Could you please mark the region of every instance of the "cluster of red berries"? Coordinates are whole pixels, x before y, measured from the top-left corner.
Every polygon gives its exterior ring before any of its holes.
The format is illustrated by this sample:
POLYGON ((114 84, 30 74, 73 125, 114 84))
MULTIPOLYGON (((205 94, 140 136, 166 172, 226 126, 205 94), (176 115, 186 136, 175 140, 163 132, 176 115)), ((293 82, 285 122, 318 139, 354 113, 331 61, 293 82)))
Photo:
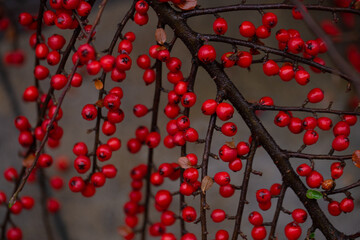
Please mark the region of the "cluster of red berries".
POLYGON ((48 26, 56 25, 60 29, 74 29, 78 27, 79 23, 75 16, 76 13, 79 17, 84 17, 88 16, 92 8, 90 4, 83 0, 53 0, 49 2, 51 8, 55 11, 49 10, 45 11, 43 19, 44 23, 48 26))
MULTIPOLYGON (((10 214, 18 215, 21 214, 22 210, 31 210, 35 204, 35 199, 31 196, 22 196, 17 199, 13 205, 9 208, 10 214)), ((22 240, 22 232, 20 227, 14 226, 7 230, 6 236, 8 240, 22 240)), ((19 179, 19 175, 16 169, 12 167, 8 167, 4 172, 4 178, 9 182, 16 183, 19 179)), ((53 197, 51 197, 46 200, 46 208, 48 212, 53 213, 57 212, 61 206, 58 200, 53 197)), ((36 179, 36 170, 39 168, 45 166, 41 166, 44 162, 40 161, 40 158, 44 158, 48 159, 51 164, 52 162, 52 156, 45 154, 41 154, 38 163, 34 170, 31 173, 27 181, 30 183, 34 182, 36 179)), ((61 190, 63 187, 63 179, 58 176, 52 176, 49 182, 51 187, 55 190, 61 190)), ((68 169, 68 162, 67 158, 59 157, 56 162, 56 166, 58 171, 64 171, 68 169)), ((0 191, 0 204, 3 204, 7 206, 7 197, 4 191, 0 191)), ((49 167, 46 163, 45 167, 49 167)), ((30 157, 29 159, 34 159, 30 157)))
POLYGON ((134 22, 140 26, 144 25, 148 23, 149 18, 147 13, 149 9, 149 7, 148 3, 144 0, 140 0, 136 2, 135 7, 135 12, 136 10, 134 17, 134 22))
MULTIPOLYGON (((330 191, 335 188, 335 180, 340 178, 343 174, 344 164, 340 162, 335 162, 331 164, 330 170, 331 174, 331 179, 324 180, 322 174, 312 169, 309 165, 305 163, 298 166, 296 170, 299 175, 306 177, 306 181, 307 185, 311 188, 319 188, 320 186, 326 191, 330 191)), ((328 210, 331 215, 336 216, 340 215, 342 211, 343 212, 347 213, 352 211, 354 208, 354 200, 350 197, 345 197, 340 203, 331 199, 328 205, 328 210)))
MULTIPOLYGON (((306 117, 303 119, 297 118, 299 117, 294 117, 291 111, 279 111, 274 120, 275 125, 279 127, 288 127, 291 133, 298 134, 304 131, 306 131, 303 138, 304 145, 313 145, 318 141, 319 137, 318 133, 314 129, 317 127, 324 131, 328 131, 332 129, 335 138, 332 143, 332 148, 337 151, 343 151, 348 148, 350 143, 348 137, 350 133, 350 126, 356 125, 357 119, 357 115, 343 115, 343 120, 338 122, 333 126, 332 118, 324 117, 317 118, 313 117, 306 117)), ((321 101, 324 97, 323 91, 319 88, 315 88, 310 91, 307 97, 307 101, 314 103, 321 101)), ((259 100, 259 104, 267 106, 273 106, 274 104, 272 98, 268 97, 264 97, 259 100)))
MULTIPOLYGON (((132 179, 131 185, 132 189, 129 195, 129 201, 124 204, 123 208, 126 215, 125 220, 126 226, 130 228, 130 229, 124 237, 126 239, 134 239, 134 234, 133 229, 137 226, 138 222, 137 214, 140 214, 144 212, 144 207, 140 203, 142 196, 141 190, 143 186, 143 181, 146 177, 148 170, 146 164, 140 164, 132 169, 130 175, 132 179)), ((152 236, 159 236, 166 237, 167 235, 171 235, 172 239, 176 239, 172 233, 166 233, 166 226, 170 226, 174 224, 177 218, 173 212, 167 209, 170 205, 172 201, 172 194, 166 190, 158 190, 155 196, 155 209, 162 213, 160 222, 153 223, 149 229, 149 234, 152 236)), ((178 164, 174 163, 164 163, 159 166, 158 171, 151 174, 150 180, 153 185, 158 186, 162 184, 165 176, 172 180, 177 180, 180 176, 180 168, 178 164)))

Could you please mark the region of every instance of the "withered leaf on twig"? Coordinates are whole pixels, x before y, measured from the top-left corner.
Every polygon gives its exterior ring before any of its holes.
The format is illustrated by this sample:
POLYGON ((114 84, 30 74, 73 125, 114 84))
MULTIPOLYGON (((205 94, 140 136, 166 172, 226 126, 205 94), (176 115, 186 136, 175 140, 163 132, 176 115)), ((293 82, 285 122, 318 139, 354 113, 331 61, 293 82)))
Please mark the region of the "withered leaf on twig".
POLYGON ((197 0, 184 0, 180 3, 175 5, 177 7, 181 9, 186 11, 194 9, 197 5, 197 0))
POLYGON ((213 184, 213 179, 210 177, 209 176, 205 176, 202 180, 201 185, 201 189, 204 194, 208 189, 210 189, 213 184))
POLYGON ((184 169, 191 168, 192 166, 190 163, 189 159, 186 157, 180 157, 178 160, 178 165, 179 163, 180 167, 184 169))
POLYGON ((166 38, 167 38, 165 30, 162 28, 157 28, 155 34, 155 38, 157 42, 161 45, 162 45, 166 42, 166 38))

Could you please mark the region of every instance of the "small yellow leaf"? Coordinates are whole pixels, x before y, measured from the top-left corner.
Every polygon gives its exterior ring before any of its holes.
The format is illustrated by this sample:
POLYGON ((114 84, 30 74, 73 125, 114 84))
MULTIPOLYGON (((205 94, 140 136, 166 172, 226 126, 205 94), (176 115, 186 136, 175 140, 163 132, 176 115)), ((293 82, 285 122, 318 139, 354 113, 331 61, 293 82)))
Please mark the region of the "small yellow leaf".
POLYGON ((180 157, 178 160, 178 164, 179 164, 181 168, 186 169, 192 167, 188 158, 186 157, 180 157))
POLYGON ((155 34, 155 38, 157 42, 161 45, 162 45, 166 42, 166 38, 167 38, 165 30, 162 28, 157 28, 155 34))
POLYGON ((197 0, 184 0, 180 3, 175 5, 177 7, 181 9, 186 11, 194 9, 197 5, 197 0))
POLYGON ((201 185, 201 189, 204 194, 208 189, 210 189, 213 184, 213 179, 210 177, 209 176, 205 176, 202 180, 201 185))
POLYGON ((95 87, 98 91, 99 90, 103 89, 103 84, 101 80, 98 79, 94 81, 95 87))

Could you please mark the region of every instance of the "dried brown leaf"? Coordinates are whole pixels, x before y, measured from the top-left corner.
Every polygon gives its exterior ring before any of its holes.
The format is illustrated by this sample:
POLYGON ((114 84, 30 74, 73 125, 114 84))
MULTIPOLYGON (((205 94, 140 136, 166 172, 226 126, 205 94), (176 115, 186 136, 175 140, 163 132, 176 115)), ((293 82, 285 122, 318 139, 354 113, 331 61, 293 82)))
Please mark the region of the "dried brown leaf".
POLYGON ((96 106, 101 108, 104 107, 103 100, 101 99, 102 100, 98 100, 95 104, 96 106))
POLYGON ((119 226, 117 230, 119 235, 123 236, 121 237, 125 237, 127 236, 133 232, 131 228, 127 226, 119 226))
POLYGON ((98 79, 94 81, 95 88, 98 90, 104 89, 103 88, 103 84, 101 80, 98 79))
POLYGON ((157 28, 155 34, 155 38, 157 42, 161 45, 162 45, 166 42, 166 38, 167 38, 165 30, 162 28, 157 28))
POLYGON ((354 8, 354 9, 359 10, 360 8, 360 3, 358 0, 356 3, 355 1, 354 8))
POLYGON ((185 169, 190 168, 192 167, 188 158, 186 157, 180 157, 178 160, 178 164, 179 164, 181 168, 185 169))
POLYGON ((233 139, 231 142, 226 142, 226 145, 231 148, 236 148, 236 145, 233 139))
POLYGON ((352 159, 353 163, 356 167, 360 168, 360 150, 356 150, 352 155, 352 159))
POLYGON ((208 189, 210 189, 213 184, 213 179, 210 177, 209 176, 205 176, 202 180, 201 185, 201 189, 204 194, 208 189))
POLYGON ((176 4, 176 8, 177 7, 181 9, 186 11, 194 9, 197 5, 197 0, 183 0, 180 4, 176 4))
POLYGON ((31 166, 32 166, 33 163, 35 159, 35 156, 32 154, 29 155, 25 158, 23 160, 23 166, 27 168, 31 166))

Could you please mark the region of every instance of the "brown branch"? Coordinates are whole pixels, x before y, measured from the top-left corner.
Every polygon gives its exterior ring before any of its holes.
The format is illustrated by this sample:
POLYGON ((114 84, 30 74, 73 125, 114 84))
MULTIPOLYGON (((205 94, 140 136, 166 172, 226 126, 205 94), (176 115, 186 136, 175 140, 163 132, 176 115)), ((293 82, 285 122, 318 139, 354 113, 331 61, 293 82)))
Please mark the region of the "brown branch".
MULTIPOLYGON (((238 4, 221 7, 206 8, 193 10, 182 13, 182 17, 185 18, 204 15, 209 14, 214 14, 216 13, 227 12, 245 10, 255 10, 278 9, 292 9, 297 6, 293 4, 279 3, 274 4, 238 4)), ((322 11, 333 13, 336 12, 345 12, 360 15, 360 11, 354 9, 348 8, 344 8, 330 7, 319 5, 305 5, 307 10, 322 11)))
MULTIPOLYGON (((194 85, 197 73, 198 67, 198 63, 196 59, 193 59, 193 60, 189 76, 187 79, 188 85, 188 91, 193 91, 194 89, 194 85)), ((183 218, 180 218, 180 227, 181 235, 183 235, 187 233, 185 226, 185 222, 183 218)), ((181 194, 180 195, 180 207, 179 209, 181 213, 181 211, 186 204, 185 199, 185 195, 181 194)), ((186 142, 181 148, 181 156, 186 156, 187 152, 186 150, 187 144, 186 142)), ((184 116, 189 117, 190 115, 190 108, 185 108, 184 112, 184 116)), ((181 171, 180 178, 180 186, 183 181, 183 175, 184 169, 182 168, 179 170, 181 171)), ((177 37, 173 38, 177 40, 177 37)))
POLYGON ((199 38, 210 41, 226 43, 233 45, 237 45, 252 48, 270 54, 270 53, 275 55, 285 57, 289 59, 315 67, 321 70, 321 71, 333 74, 339 76, 349 82, 353 82, 358 78, 353 78, 340 71, 317 63, 311 60, 306 59, 297 55, 293 54, 274 48, 257 44, 253 42, 238 39, 229 37, 215 35, 209 34, 198 34, 199 38))
MULTIPOLYGON (((201 179, 203 179, 206 175, 207 177, 209 156, 211 145, 212 139, 217 117, 216 114, 212 114, 210 118, 207 132, 205 140, 204 152, 203 154, 201 166, 201 179)), ((206 213, 208 206, 206 200, 206 191, 200 193, 200 214, 201 226, 202 240, 206 240, 207 238, 208 231, 207 230, 206 213)), ((219 94, 217 98, 218 100, 219 98, 219 94)))
POLYGON ((322 155, 316 154, 309 154, 296 152, 292 152, 288 151, 287 153, 285 150, 284 154, 285 154, 290 158, 297 158, 308 159, 327 160, 338 160, 342 161, 343 160, 347 160, 352 159, 352 155, 342 155, 344 156, 336 155, 328 155, 326 154, 322 155))
POLYGON ((278 199, 276 208, 273 219, 271 223, 271 229, 269 235, 269 240, 276 239, 275 234, 277 224, 280 214, 282 208, 283 202, 287 188, 287 187, 284 182, 281 187, 281 191, 278 199))
POLYGON ((303 107, 283 106, 267 106, 256 103, 255 102, 252 106, 253 109, 258 110, 280 111, 295 111, 302 112, 321 113, 326 113, 338 115, 355 115, 360 116, 360 112, 354 112, 337 110, 333 110, 326 108, 323 109, 319 108, 309 108, 303 107))
POLYGON ((252 142, 250 149, 249 157, 247 158, 245 170, 241 188, 241 192, 240 196, 237 210, 236 215, 236 219, 234 227, 232 236, 232 240, 237 240, 241 230, 241 225, 243 213, 246 202, 247 192, 249 184, 251 172, 252 172, 252 166, 258 143, 256 138, 252 142))
MULTIPOLYGON (((112 54, 115 47, 117 41, 120 37, 125 26, 129 20, 133 17, 135 10, 134 6, 135 6, 136 1, 133 1, 133 3, 130 8, 121 21, 118 25, 117 31, 116 31, 107 51, 107 54, 111 55, 112 54)), ((103 117, 102 113, 102 109, 101 107, 97 107, 97 116, 96 123, 94 129, 95 133, 95 137, 93 149, 93 153, 95 153, 96 153, 96 150, 100 143, 100 126, 101 120, 103 117)), ((99 80, 103 83, 103 87, 99 92, 98 96, 98 100, 102 100, 104 93, 105 95, 105 82, 107 74, 104 70, 99 80)), ((93 157, 93 161, 92 174, 95 173, 98 166, 97 163, 97 158, 96 154, 94 154, 93 157)), ((89 178, 89 180, 91 176, 90 174, 89 178)))
MULTIPOLYGON (((144 217, 142 226, 141 231, 141 239, 144 240, 146 239, 146 227, 148 222, 149 216, 149 204, 151 192, 151 184, 150 180, 151 174, 153 167, 153 161, 154 149, 149 147, 148 156, 147 167, 146 184, 144 209, 144 217)), ((155 69, 156 67, 156 75, 155 90, 152 109, 151 132, 158 131, 158 125, 157 127, 159 108, 160 100, 162 85, 162 62, 156 59, 155 69)))

